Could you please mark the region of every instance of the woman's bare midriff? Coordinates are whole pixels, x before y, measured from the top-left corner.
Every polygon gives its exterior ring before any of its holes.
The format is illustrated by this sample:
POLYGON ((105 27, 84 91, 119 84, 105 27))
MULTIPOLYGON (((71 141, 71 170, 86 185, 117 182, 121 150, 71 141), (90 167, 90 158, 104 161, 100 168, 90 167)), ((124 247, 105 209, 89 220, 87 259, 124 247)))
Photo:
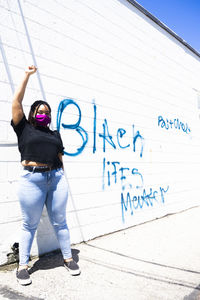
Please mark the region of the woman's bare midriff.
POLYGON ((45 164, 38 162, 31 161, 25 160, 23 162, 22 160, 22 165, 25 166, 48 166, 48 164, 45 164))

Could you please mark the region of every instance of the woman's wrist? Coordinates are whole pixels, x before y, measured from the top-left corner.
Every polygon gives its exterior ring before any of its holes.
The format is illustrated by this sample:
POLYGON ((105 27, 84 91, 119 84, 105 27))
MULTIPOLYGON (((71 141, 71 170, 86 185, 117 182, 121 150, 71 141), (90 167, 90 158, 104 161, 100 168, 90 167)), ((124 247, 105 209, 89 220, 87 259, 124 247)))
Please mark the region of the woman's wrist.
POLYGON ((30 72, 29 74, 26 70, 24 75, 25 79, 29 79, 30 75, 30 72))

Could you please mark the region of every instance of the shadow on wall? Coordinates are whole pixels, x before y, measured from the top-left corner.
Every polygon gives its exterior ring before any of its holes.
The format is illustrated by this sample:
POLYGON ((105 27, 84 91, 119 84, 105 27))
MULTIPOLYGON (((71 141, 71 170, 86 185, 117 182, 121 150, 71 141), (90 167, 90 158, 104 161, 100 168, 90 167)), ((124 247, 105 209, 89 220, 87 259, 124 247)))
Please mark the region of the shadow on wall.
MULTIPOLYGON (((33 251, 39 256, 44 254, 55 250, 60 249, 57 239, 52 226, 49 220, 47 212, 46 207, 44 207, 42 215, 36 233, 31 253, 32 253, 34 245, 35 241, 36 242, 36 246, 34 247, 37 247, 37 252, 33 251)), ((4 264, 7 265, 13 264, 19 262, 19 242, 15 242, 12 246, 10 250, 11 250, 7 255, 7 262, 4 264)))
POLYGON ((196 300, 200 299, 200 285, 198 285, 193 291, 192 293, 184 297, 183 300, 196 300))
MULTIPOLYGON (((47 212, 46 207, 44 207, 42 215, 36 233, 31 253, 34 251, 36 255, 40 256, 41 255, 60 249, 59 243, 58 242, 53 228, 49 220, 47 212), (34 245, 34 243, 36 248, 35 251, 33 249, 34 245)), ((19 242, 15 242, 12 246, 9 253, 7 255, 7 262, 1 266, 14 264, 19 262, 19 242)), ((31 256, 30 259, 31 261, 31 256)))
POLYGON ((51 251, 56 250, 60 248, 53 228, 49 220, 48 215, 46 208, 47 207, 44 207, 41 219, 37 229, 36 236, 36 243, 38 250, 38 256, 51 251))

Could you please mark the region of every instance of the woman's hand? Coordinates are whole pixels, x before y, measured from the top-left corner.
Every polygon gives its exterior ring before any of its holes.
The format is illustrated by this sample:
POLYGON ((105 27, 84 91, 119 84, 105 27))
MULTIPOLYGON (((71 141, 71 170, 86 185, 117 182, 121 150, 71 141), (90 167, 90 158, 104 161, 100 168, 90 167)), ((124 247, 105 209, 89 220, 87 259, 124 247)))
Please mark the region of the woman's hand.
POLYGON ((37 71, 37 67, 36 67, 33 65, 29 66, 28 67, 25 71, 25 72, 27 75, 31 75, 35 73, 37 71))

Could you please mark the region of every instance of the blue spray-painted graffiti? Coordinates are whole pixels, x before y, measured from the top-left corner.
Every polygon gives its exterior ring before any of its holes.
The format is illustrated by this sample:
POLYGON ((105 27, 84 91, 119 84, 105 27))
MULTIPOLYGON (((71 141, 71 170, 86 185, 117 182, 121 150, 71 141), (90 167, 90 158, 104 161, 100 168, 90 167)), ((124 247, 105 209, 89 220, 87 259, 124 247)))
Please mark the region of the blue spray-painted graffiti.
MULTIPOLYGON (((80 126, 81 118, 81 110, 78 104, 74 100, 70 99, 65 99, 60 102, 58 109, 57 118, 57 130, 60 131, 61 125, 64 129, 75 130, 81 137, 82 141, 82 145, 78 148, 76 152, 72 153, 65 151, 64 154, 71 156, 76 156, 82 153, 88 141, 88 132, 80 126), (78 111, 78 121, 74 124, 67 124, 61 123, 62 115, 64 111, 70 104, 76 107, 78 111)), ((126 133, 126 130, 123 128, 118 128, 116 136, 116 142, 113 137, 110 133, 107 119, 105 119, 102 125, 103 129, 103 133, 99 133, 98 135, 103 141, 103 152, 106 152, 106 145, 111 145, 113 149, 124 149, 131 146, 130 144, 122 146, 122 140, 126 133)), ((144 144, 144 139, 139 131, 135 131, 134 125, 132 125, 133 130, 132 139, 132 148, 133 152, 136 152, 136 145, 140 140, 140 157, 142 157, 144 144)), ((97 113, 97 109, 95 103, 93 103, 94 116, 93 117, 93 153, 97 152, 96 151, 96 146, 97 134, 96 129, 97 113)))
MULTIPOLYGON (((148 207, 152 206, 156 203, 165 203, 165 195, 170 187, 168 185, 167 188, 160 187, 156 189, 151 188, 147 191, 144 187, 144 181, 142 173, 136 168, 128 166, 122 165, 120 161, 108 161, 105 156, 103 160, 102 188, 104 191, 114 185, 120 184, 122 221, 125 222, 125 213, 129 211, 132 216, 134 210, 142 209, 145 205, 148 207)), ((97 138, 102 139, 102 149, 104 154, 108 148, 115 150, 119 150, 130 149, 131 151, 136 153, 136 148, 139 149, 139 157, 142 158, 144 149, 144 138, 138 129, 136 132, 134 124, 132 126, 132 136, 128 143, 125 139, 127 131, 121 127, 116 130, 116 135, 111 135, 109 128, 109 123, 105 117, 102 125, 103 131, 97 134, 97 108, 95 102, 93 102, 93 144, 92 151, 94 155, 97 151, 97 138)), ((76 134, 80 135, 82 143, 80 147, 77 147, 76 151, 72 153, 64 151, 65 155, 72 156, 76 156, 81 154, 85 148, 85 147, 88 142, 88 132, 80 126, 81 120, 81 110, 78 104, 73 99, 65 99, 60 102, 57 115, 57 128, 59 132, 61 127, 70 130, 75 130, 76 134), (67 124, 61 123, 62 115, 64 111, 69 105, 73 105, 78 110, 78 121, 73 124, 67 124)), ((162 118, 160 115, 159 120, 159 125, 162 127, 166 126, 162 118)))
POLYGON ((133 188, 133 183, 129 183, 134 179, 134 184, 136 188, 141 188, 143 185, 143 177, 141 173, 139 172, 137 168, 122 167, 119 161, 115 161, 109 162, 111 161, 106 161, 106 158, 103 158, 103 168, 102 185, 102 189, 105 190, 107 186, 108 187, 109 187, 114 184, 121 183, 121 189, 124 190, 128 187, 129 189, 133 188), (127 181, 130 179, 128 183, 127 181))
POLYGON ((58 108, 57 119, 57 130, 60 131, 60 126, 63 125, 61 126, 65 129, 75 129, 77 133, 81 136, 82 140, 82 144, 81 147, 79 147, 75 153, 70 153, 66 151, 64 151, 65 155, 74 156, 79 155, 84 149, 88 141, 88 133, 80 126, 81 118, 81 112, 80 108, 76 102, 74 100, 70 99, 65 99, 61 101, 58 108), (74 105, 78 110, 78 121, 74 124, 65 124, 61 123, 61 119, 63 112, 68 105, 74 105))
MULTIPOLYGON (((108 125, 107 119, 104 119, 104 123, 102 124, 103 128, 103 133, 98 135, 100 136, 99 137, 103 138, 103 152, 106 152, 106 142, 110 144, 113 148, 113 149, 117 149, 117 145, 120 149, 124 149, 127 148, 131 146, 130 143, 126 145, 122 146, 121 144, 121 140, 126 133, 126 130, 123 128, 119 128, 118 127, 116 136, 117 142, 114 142, 113 139, 112 135, 110 135, 108 125)), ((136 152, 136 143, 139 139, 141 142, 140 157, 142 157, 143 151, 144 139, 141 135, 139 131, 138 130, 135 134, 134 127, 134 125, 132 125, 133 130, 132 143, 133 148, 133 152, 136 152)))
POLYGON ((135 194, 133 189, 132 193, 128 192, 122 192, 121 195, 121 203, 122 215, 122 219, 123 223, 125 221, 125 217, 124 213, 128 211, 128 208, 132 216, 134 214, 134 210, 141 209, 142 209, 145 204, 148 208, 150 206, 152 207, 156 201, 157 204, 166 202, 165 201, 165 193, 169 190, 169 186, 165 189, 161 187, 157 189, 148 188, 150 189, 147 193, 147 189, 143 188, 139 194, 138 196, 138 190, 135 190, 135 194))
POLYGON ((145 205, 148 207, 152 207, 156 204, 163 204, 165 201, 165 193, 168 191, 169 187, 168 185, 167 188, 159 187, 154 189, 150 187, 148 193, 146 188, 144 188, 144 181, 143 176, 137 168, 122 167, 119 161, 107 161, 105 157, 103 160, 103 175, 102 188, 103 190, 119 183, 120 183, 121 187, 121 201, 122 221, 125 222, 125 214, 129 209, 130 215, 133 215, 134 210, 142 209, 145 205))
POLYGON ((188 125, 189 124, 181 122, 178 118, 171 120, 172 119, 168 120, 167 117, 165 120, 162 116, 158 116, 158 126, 162 127, 160 128, 165 128, 167 130, 172 129, 181 130, 187 134, 188 134, 192 131, 191 130, 188 125))
POLYGON ((96 126, 97 114, 96 110, 97 112, 96 106, 94 101, 93 103, 94 114, 93 123, 93 153, 97 152, 96 151, 96 126))

